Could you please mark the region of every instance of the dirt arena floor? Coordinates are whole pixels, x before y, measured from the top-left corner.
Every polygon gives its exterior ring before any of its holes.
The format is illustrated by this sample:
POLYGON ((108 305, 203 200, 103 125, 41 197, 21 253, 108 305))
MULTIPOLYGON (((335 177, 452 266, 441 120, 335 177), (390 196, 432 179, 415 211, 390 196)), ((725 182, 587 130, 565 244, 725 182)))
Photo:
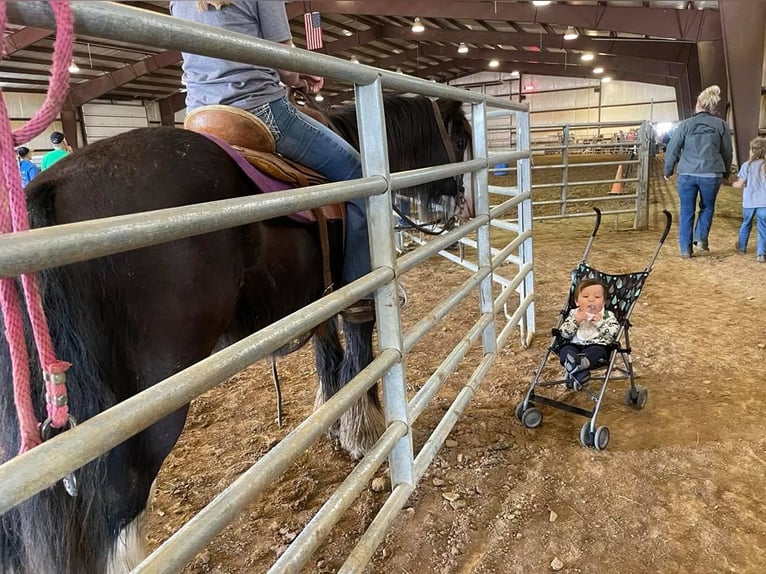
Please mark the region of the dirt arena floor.
MULTIPOLYGON (((610 384, 599 421, 611 429, 609 448, 601 453, 579 445, 578 434, 584 418, 543 407, 544 424, 529 431, 514 419, 513 412, 543 355, 568 287, 568 272, 580 259, 592 222, 591 217, 535 224, 534 236, 537 334, 530 349, 522 350, 516 335, 501 353, 480 388, 373 559, 367 571, 376 574, 541 573, 553 571, 594 574, 669 573, 758 573, 766 571, 766 489, 766 439, 763 434, 766 295, 766 265, 756 263, 754 251, 742 256, 733 249, 742 201, 738 189, 721 189, 708 253, 685 261, 678 257, 675 225, 633 314, 632 344, 638 382, 650 390, 646 408, 639 412, 623 404, 624 382, 610 384)), ((279 360, 287 424, 280 430, 275 423, 275 403, 268 363, 260 363, 195 401, 184 436, 161 472, 148 526, 153 546, 158 545, 257 460, 311 412, 316 380, 309 350, 279 360)), ((185 573, 264 573, 354 465, 326 439, 319 440, 270 491, 250 506, 185 569, 185 573)), ((650 230, 633 232, 629 216, 605 218, 588 262, 609 272, 639 271, 648 263, 663 224, 662 208, 677 212, 675 189, 654 172, 651 183, 650 230)), ((336 572, 387 496, 367 488, 303 571, 314 573, 336 572)), ((410 391, 414 393, 476 318, 476 299, 463 304, 438 327, 436 334, 419 344, 406 367, 410 391)), ((404 313, 405 328, 436 304, 438 298, 464 281, 469 273, 439 258, 404 277, 411 301, 404 313)), ((449 381, 413 427, 414 444, 417 451, 476 365, 477 350, 449 381)))

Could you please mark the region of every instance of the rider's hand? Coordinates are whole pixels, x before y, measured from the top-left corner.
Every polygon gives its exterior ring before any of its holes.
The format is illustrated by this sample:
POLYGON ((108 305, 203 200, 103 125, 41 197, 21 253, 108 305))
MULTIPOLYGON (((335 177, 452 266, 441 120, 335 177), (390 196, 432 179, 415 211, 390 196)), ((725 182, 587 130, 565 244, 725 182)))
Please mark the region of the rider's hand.
POLYGON ((314 94, 319 92, 323 86, 324 81, 323 77, 305 74, 301 74, 300 77, 305 83, 307 91, 310 93, 314 94))

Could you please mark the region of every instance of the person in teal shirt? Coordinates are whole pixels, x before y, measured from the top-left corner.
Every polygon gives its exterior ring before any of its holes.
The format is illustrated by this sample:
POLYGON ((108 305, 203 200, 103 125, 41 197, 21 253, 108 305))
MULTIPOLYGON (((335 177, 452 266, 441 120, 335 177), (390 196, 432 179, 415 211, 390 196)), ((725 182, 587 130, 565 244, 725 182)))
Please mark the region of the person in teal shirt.
POLYGON ((63 133, 56 131, 51 134, 50 139, 54 149, 44 155, 41 164, 42 170, 49 169, 52 165, 71 153, 71 149, 67 142, 63 133))

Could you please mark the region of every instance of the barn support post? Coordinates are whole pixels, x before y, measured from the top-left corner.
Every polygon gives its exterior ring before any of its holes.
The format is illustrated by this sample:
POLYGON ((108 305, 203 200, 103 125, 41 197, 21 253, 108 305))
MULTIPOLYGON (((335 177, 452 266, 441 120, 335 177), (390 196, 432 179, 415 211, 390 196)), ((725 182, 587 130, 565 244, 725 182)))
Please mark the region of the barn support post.
MULTIPOLYGON (((700 67, 700 73, 702 89, 714 85, 718 85, 721 90, 721 101, 718 108, 718 113, 726 121, 729 102, 728 97, 729 85, 726 67, 723 42, 719 40, 713 41, 698 42, 698 55, 700 67)), ((692 94, 692 109, 699 93, 692 94)))
POLYGON ((79 146, 77 128, 77 115, 75 109, 65 108, 61 110, 60 114, 62 125, 62 129, 68 143, 72 148, 77 149, 79 146))
POLYGON ((723 0, 719 1, 721 23, 724 40, 723 45, 730 87, 731 109, 734 128, 734 140, 737 161, 740 165, 747 159, 749 151, 749 142, 758 135, 762 77, 761 72, 764 62, 764 44, 766 37, 766 0, 723 0))
MULTIPOLYGON (((563 126, 562 137, 562 183, 560 196, 561 200, 560 213, 562 216, 566 214, 566 205, 568 193, 569 160, 569 140, 570 130, 569 123, 563 126)), ((517 171, 517 181, 519 176, 517 171)), ((519 187, 519 191, 521 191, 521 187, 519 187)))
MULTIPOLYGON (((474 103, 471 108, 473 137, 473 158, 488 159, 486 103, 474 103)), ((489 216, 488 169, 485 168, 471 172, 472 188, 476 197, 475 213, 476 217, 489 216)), ((490 224, 489 219, 486 224, 479 227, 477 232, 478 268, 491 268, 492 262, 492 257, 490 237, 490 224)), ((493 313, 492 282, 491 276, 487 276, 480 282, 480 309, 483 314, 493 313)), ((482 336, 483 347, 485 355, 496 352, 496 338, 493 322, 484 329, 482 336)))
MULTIPOLYGON (((535 329, 534 280, 532 235, 533 220, 531 189, 531 161, 530 156, 517 161, 517 193, 529 195, 518 205, 517 212, 520 235, 527 233, 528 237, 519 245, 519 268, 523 269, 528 265, 529 269, 519 287, 519 298, 522 303, 531 297, 531 301, 527 306, 520 324, 521 347, 527 348, 531 342, 535 329)), ((517 152, 531 152, 530 121, 529 111, 516 111, 516 132, 517 152)), ((566 139, 564 145, 568 147, 569 126, 565 126, 564 132, 566 139)))
MULTIPOLYGON (((403 357, 404 355, 399 300, 398 277, 377 289, 375 300, 380 350, 393 349, 399 353, 401 358, 383 377, 383 400, 387 426, 398 420, 405 424, 408 432, 396 443, 389 456, 392 489, 403 483, 414 489, 413 451, 403 357)), ((363 177, 380 176, 390 182, 390 177, 382 89, 380 78, 369 84, 355 86, 363 177)), ((394 226, 390 183, 385 193, 369 196, 368 201, 368 226, 370 238, 375 238, 370 244, 372 268, 386 267, 396 271, 397 266, 393 230, 394 226)))
POLYGON ((643 121, 640 128, 639 135, 639 144, 638 148, 639 160, 636 187, 636 212, 634 220, 634 229, 645 230, 648 226, 648 199, 650 150, 653 144, 654 138, 653 130, 650 122, 643 121))

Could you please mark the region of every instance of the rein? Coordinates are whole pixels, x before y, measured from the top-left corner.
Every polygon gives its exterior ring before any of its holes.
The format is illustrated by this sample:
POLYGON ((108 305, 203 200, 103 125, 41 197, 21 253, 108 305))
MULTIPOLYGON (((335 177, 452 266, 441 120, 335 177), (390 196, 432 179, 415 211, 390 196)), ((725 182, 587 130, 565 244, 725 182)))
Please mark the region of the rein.
MULTIPOLYGON (((40 430, 31 399, 29 359, 27 352, 23 317, 15 278, 0 278, 0 304, 4 316, 5 336, 9 345, 13 378, 14 400, 19 420, 20 434, 20 454, 36 446, 50 434, 51 429, 64 429, 75 425, 76 421, 69 415, 65 372, 71 364, 56 358, 35 275, 31 273, 20 276, 45 385, 48 417, 40 430)), ((69 72, 74 40, 73 19, 68 2, 49 1, 55 17, 56 31, 50 86, 44 103, 31 119, 19 129, 13 131, 4 98, 0 89, 0 233, 6 234, 30 229, 24 191, 14 152, 15 146, 29 141, 44 131, 56 118, 68 92, 69 72)), ((7 23, 5 2, 0 2, 0 30, 5 31, 7 23)), ((0 51, 0 59, 7 54, 4 41, 0 51)))

